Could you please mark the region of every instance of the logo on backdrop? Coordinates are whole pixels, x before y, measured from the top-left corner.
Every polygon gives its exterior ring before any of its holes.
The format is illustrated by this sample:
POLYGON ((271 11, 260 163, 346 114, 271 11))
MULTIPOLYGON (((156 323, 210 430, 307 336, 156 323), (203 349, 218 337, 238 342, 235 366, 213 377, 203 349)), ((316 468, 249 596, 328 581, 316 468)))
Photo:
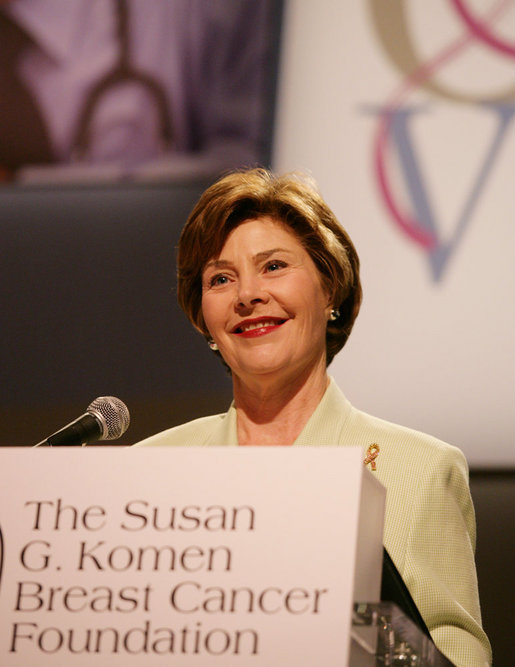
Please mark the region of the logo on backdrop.
MULTIPOLYGON (((428 261, 433 281, 440 281, 471 223, 475 209, 488 184, 504 142, 515 115, 515 84, 506 89, 472 94, 463 92, 444 83, 439 74, 448 66, 467 56, 472 46, 480 45, 485 50, 503 60, 515 58, 515 41, 510 41, 500 33, 499 27, 508 10, 515 10, 515 0, 501 0, 491 3, 488 11, 480 16, 469 8, 469 2, 462 0, 445 0, 454 19, 458 19, 459 33, 437 52, 425 61, 421 60, 410 31, 407 13, 411 5, 400 0, 370 0, 371 20, 381 47, 403 76, 399 86, 380 107, 374 109, 377 121, 373 150, 374 176, 380 196, 392 221, 407 239, 423 251, 428 261), (416 120, 417 132, 424 132, 424 119, 437 98, 459 105, 474 105, 479 113, 489 115, 494 121, 482 139, 484 147, 450 233, 444 233, 442 223, 446 214, 445 208, 437 210, 429 189, 427 176, 421 167, 421 147, 417 143, 413 130, 416 120), (428 94, 429 99, 422 103, 412 101, 415 92, 428 94)), ((439 175, 431 175, 431 180, 439 175)))

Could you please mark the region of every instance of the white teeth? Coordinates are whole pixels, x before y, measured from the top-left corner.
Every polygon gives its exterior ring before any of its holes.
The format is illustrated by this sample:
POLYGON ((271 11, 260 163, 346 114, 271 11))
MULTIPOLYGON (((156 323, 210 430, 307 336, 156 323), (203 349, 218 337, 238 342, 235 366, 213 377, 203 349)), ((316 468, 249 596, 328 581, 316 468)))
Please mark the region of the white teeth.
POLYGON ((274 326, 278 323, 275 321, 261 321, 263 322, 255 323, 250 323, 240 327, 241 332, 244 332, 252 330, 259 328, 263 328, 271 326, 274 326))

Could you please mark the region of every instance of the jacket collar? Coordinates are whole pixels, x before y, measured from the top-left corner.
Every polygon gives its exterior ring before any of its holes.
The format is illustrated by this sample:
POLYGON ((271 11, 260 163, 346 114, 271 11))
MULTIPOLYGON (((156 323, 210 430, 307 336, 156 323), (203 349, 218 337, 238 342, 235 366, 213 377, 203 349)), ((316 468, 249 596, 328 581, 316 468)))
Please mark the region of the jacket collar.
MULTIPOLYGON (((294 443, 295 446, 337 445, 340 441, 342 432, 351 410, 351 406, 336 384, 335 380, 331 377, 328 387, 320 402, 294 443)), ((213 430, 206 445, 219 446, 238 446, 237 431, 237 420, 236 409, 233 402, 228 411, 213 430)))

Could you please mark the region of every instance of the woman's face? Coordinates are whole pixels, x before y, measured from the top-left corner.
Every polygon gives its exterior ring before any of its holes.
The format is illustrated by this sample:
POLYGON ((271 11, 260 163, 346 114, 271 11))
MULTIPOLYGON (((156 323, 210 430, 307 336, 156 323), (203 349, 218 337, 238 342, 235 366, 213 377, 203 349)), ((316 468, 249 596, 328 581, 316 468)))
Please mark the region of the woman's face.
POLYGON ((327 320, 332 306, 324 289, 318 272, 311 258, 292 231, 285 225, 268 217, 244 221, 230 233, 219 255, 208 262, 203 272, 202 285, 202 311, 206 326, 233 374, 243 379, 261 375, 280 374, 291 377, 318 367, 325 369, 326 345, 325 341, 327 320))

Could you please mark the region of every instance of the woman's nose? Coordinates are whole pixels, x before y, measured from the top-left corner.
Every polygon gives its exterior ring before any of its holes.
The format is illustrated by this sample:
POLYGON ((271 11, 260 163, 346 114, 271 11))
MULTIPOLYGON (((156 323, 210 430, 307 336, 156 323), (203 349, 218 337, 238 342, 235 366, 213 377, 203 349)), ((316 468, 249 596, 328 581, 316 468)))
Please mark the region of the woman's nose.
POLYGON ((251 308, 259 303, 266 303, 268 300, 268 293, 263 288, 259 276, 253 275, 251 276, 240 276, 240 280, 238 285, 237 302, 237 308, 251 308))

